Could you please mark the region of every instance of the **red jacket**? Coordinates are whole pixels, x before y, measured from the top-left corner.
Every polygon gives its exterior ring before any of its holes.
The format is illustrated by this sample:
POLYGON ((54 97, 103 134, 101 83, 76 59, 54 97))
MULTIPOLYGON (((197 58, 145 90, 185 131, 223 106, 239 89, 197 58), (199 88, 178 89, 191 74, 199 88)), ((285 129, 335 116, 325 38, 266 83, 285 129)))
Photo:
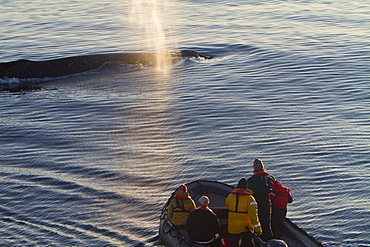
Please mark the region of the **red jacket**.
POLYGON ((276 181, 273 182, 272 190, 270 193, 270 199, 275 207, 278 208, 285 208, 287 207, 287 203, 291 203, 294 200, 290 192, 290 189, 285 186, 284 186, 280 183, 282 182, 276 181))

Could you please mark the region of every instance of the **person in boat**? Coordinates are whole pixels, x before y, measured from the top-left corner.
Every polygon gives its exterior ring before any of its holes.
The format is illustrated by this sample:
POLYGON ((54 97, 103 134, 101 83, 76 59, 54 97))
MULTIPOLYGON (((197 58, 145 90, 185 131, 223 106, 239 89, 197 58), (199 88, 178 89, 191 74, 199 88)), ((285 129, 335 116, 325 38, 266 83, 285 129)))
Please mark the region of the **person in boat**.
POLYGON ((254 243, 252 239, 251 232, 257 235, 262 235, 262 230, 261 225, 258 218, 258 214, 257 203, 255 199, 252 195, 252 191, 247 188, 247 181, 243 177, 238 183, 236 188, 230 193, 226 199, 226 207, 228 210, 228 230, 230 243, 230 247, 238 247, 238 244, 241 238, 241 247, 255 247, 254 243))
POLYGON ((286 216, 288 203, 292 203, 294 199, 290 192, 290 189, 285 186, 284 186, 278 181, 274 181, 273 183, 272 190, 270 194, 270 199, 272 203, 272 212, 271 223, 273 235, 273 238, 281 238, 282 233, 281 235, 282 224, 286 216))
POLYGON ((264 241, 269 241, 272 237, 271 220, 271 216, 272 208, 271 203, 269 195, 270 194, 273 183, 275 180, 274 176, 267 173, 263 163, 261 159, 255 159, 253 165, 254 170, 254 174, 247 180, 247 187, 253 191, 253 195, 257 202, 258 206, 258 214, 259 218, 262 228, 262 232, 261 239, 264 241))
POLYGON ((173 197, 170 202, 168 208, 168 217, 172 220, 172 224, 176 227, 181 228, 181 227, 185 227, 187 219, 190 213, 195 210, 196 206, 195 203, 188 193, 188 189, 186 185, 182 183, 177 189, 174 196, 173 197))
POLYGON ((190 213, 186 223, 186 230, 188 233, 190 238, 194 243, 203 245, 208 246, 217 247, 221 247, 222 245, 221 239, 219 234, 221 230, 221 227, 217 216, 209 207, 210 201, 207 196, 203 196, 199 198, 200 205, 197 209, 190 213))

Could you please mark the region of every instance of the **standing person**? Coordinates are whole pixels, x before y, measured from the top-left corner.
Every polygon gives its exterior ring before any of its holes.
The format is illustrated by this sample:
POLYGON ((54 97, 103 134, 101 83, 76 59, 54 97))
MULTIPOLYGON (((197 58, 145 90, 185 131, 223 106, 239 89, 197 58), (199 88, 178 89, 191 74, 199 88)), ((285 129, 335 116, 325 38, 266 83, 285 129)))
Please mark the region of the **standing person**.
POLYGON ((270 198, 272 203, 272 212, 271 223, 273 235, 273 238, 281 238, 282 233, 281 235, 282 224, 286 216, 288 203, 292 203, 294 199, 293 198, 290 192, 290 189, 285 186, 284 186, 278 181, 274 181, 273 183, 272 190, 270 194, 270 198))
POLYGON ((168 217, 172 220, 172 224, 176 227, 181 227, 186 225, 186 222, 189 215, 189 214, 196 209, 195 203, 191 197, 190 196, 188 192, 187 186, 185 184, 181 184, 177 189, 174 196, 171 200, 168 207, 168 217))
POLYGON ((199 198, 200 207, 195 210, 191 212, 186 223, 186 229, 192 241, 198 244, 202 244, 207 246, 218 247, 222 247, 221 239, 219 234, 221 229, 218 217, 208 206, 210 203, 208 196, 203 196, 199 198))
POLYGON ((229 211, 228 216, 228 230, 230 242, 230 247, 238 247, 239 240, 241 239, 241 247, 255 247, 250 232, 254 232, 257 236, 262 234, 262 229, 258 217, 258 213, 257 204, 254 197, 252 195, 252 191, 247 188, 247 181, 243 177, 238 183, 237 187, 230 193, 226 199, 226 207, 229 211))
POLYGON ((263 163, 261 159, 255 159, 253 165, 254 169, 254 173, 247 181, 247 187, 253 191, 253 195, 257 202, 258 206, 258 214, 259 218, 262 228, 262 232, 261 239, 266 242, 272 238, 271 221, 271 202, 269 196, 272 186, 274 180, 275 182, 275 178, 271 175, 267 173, 263 163))

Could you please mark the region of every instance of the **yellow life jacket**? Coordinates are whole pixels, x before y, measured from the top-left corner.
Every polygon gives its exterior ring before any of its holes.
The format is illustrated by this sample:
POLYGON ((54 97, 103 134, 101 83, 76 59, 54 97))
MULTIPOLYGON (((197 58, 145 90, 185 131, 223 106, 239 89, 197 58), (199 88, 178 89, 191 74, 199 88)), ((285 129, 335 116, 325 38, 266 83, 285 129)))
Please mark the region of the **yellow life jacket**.
POLYGON ((168 207, 168 215, 172 222, 175 226, 185 225, 188 217, 189 213, 195 210, 195 203, 190 197, 188 193, 183 191, 178 190, 175 194, 173 199, 172 198, 168 207))
POLYGON ((261 232, 262 229, 258 218, 258 214, 257 203, 252 195, 252 191, 247 189, 243 189, 235 188, 231 194, 229 194, 226 200, 226 207, 229 211, 228 216, 228 232, 231 234, 238 234, 244 232, 248 229, 254 232, 261 232))

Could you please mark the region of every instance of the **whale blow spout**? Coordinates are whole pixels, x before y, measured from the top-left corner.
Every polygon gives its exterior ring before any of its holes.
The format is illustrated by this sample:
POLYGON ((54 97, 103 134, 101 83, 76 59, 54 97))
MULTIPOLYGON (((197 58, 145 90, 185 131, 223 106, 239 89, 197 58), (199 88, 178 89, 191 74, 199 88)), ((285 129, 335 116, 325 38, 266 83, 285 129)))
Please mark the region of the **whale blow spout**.
POLYGON ((168 35, 168 31, 170 28, 170 22, 167 15, 172 12, 166 10, 169 8, 168 2, 161 0, 131 0, 132 9, 130 17, 131 23, 132 23, 133 33, 136 33, 137 41, 138 43, 142 42, 142 48, 143 50, 154 54, 154 59, 153 64, 157 70, 163 73, 168 73, 171 67, 170 55, 167 51, 171 49, 170 38, 168 35))

